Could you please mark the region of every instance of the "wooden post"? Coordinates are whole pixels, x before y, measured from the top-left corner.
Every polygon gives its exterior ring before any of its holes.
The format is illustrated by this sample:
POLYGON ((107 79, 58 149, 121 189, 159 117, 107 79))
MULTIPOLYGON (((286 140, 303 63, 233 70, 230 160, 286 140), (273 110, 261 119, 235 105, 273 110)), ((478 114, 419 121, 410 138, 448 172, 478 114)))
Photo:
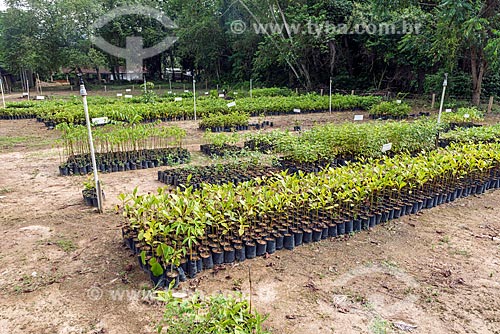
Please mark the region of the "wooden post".
POLYGON ((488 109, 487 108, 487 113, 491 113, 493 105, 494 99, 494 98, 492 95, 489 100, 488 109))
POLYGON ((296 88, 296 93, 298 96, 299 93, 298 88, 296 88))
POLYGON ((320 94, 322 97, 323 95, 323 91, 325 90, 321 89, 320 94))
POLYGON ((355 90, 352 90, 351 93, 351 95, 354 95, 355 94, 355 90))
POLYGON ((434 109, 435 105, 436 94, 432 94, 432 100, 431 109, 434 109))
POLYGON ((4 95, 3 80, 2 76, 0 74, 0 91, 2 96, 3 108, 6 108, 6 104, 4 95))

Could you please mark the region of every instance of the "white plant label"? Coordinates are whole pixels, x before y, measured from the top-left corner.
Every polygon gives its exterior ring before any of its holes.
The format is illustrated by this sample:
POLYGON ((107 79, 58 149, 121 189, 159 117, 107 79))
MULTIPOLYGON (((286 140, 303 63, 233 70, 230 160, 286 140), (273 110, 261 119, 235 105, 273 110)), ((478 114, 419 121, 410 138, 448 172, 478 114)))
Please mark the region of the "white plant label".
POLYGON ((209 92, 206 92, 203 94, 208 95, 209 95, 209 92))
POLYGON ((121 97, 124 95, 121 93, 117 93, 116 95, 117 97, 121 97))
POLYGON ((92 123, 96 125, 103 125, 109 123, 109 121, 108 117, 101 117, 99 118, 94 118, 92 119, 92 123))
POLYGON ((466 117, 466 119, 470 117, 470 115, 469 114, 465 114, 464 117, 465 119, 466 117))
POLYGON ((45 96, 36 96, 36 100, 45 100, 45 96))
POLYGON ((173 100, 176 102, 180 102, 184 99, 181 97, 177 97, 173 100))
POLYGON ((451 113, 452 111, 452 109, 446 109, 445 112, 447 113, 451 113))
POLYGON ((171 94, 172 94, 172 91, 169 91, 166 93, 171 94))
POLYGON ((397 102, 396 100, 397 104, 402 104, 402 100, 397 100, 397 102))
POLYGON ((235 107, 236 106, 236 102, 232 102, 227 104, 228 108, 235 107))
POLYGON ((125 95, 124 97, 128 99, 133 98, 133 95, 125 95))
POLYGON ((184 93, 189 93, 189 90, 184 90, 184 93))
POLYGON ((131 92, 133 90, 130 89, 126 89, 126 92, 131 92))
POLYGON ((223 98, 226 96, 223 94, 219 94, 219 98, 223 98))
POLYGON ((294 109, 293 112, 296 113, 301 113, 301 109, 294 109))
POLYGON ((23 93, 22 97, 23 96, 24 97, 25 96, 29 96, 29 94, 27 93, 23 93))
POLYGON ((383 153, 391 150, 392 148, 393 143, 392 145, 392 143, 388 143, 388 144, 383 145, 382 150, 383 153))
POLYGON ((355 115, 354 117, 354 121, 363 121, 364 119, 364 115, 355 115))
POLYGON ((238 95, 238 92, 235 92, 232 94, 237 95, 238 95))

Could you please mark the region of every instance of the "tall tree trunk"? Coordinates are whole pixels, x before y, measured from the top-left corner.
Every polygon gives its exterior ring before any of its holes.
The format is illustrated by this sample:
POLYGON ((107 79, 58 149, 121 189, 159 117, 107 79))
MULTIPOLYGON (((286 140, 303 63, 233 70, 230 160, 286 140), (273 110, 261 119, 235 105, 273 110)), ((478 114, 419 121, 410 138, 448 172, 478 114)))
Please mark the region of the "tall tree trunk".
POLYGON ((487 65, 484 55, 482 50, 472 46, 471 51, 471 59, 472 81, 473 86, 472 89, 472 104, 479 106, 480 104, 481 93, 482 87, 482 83, 487 65))
POLYGON ((329 44, 330 53, 330 57, 329 70, 330 77, 332 77, 333 72, 335 64, 337 51, 336 48, 335 42, 334 40, 330 40, 328 44, 329 44))
POLYGON ((95 67, 97 75, 97 79, 99 84, 102 83, 102 77, 99 66, 97 66, 95 67))

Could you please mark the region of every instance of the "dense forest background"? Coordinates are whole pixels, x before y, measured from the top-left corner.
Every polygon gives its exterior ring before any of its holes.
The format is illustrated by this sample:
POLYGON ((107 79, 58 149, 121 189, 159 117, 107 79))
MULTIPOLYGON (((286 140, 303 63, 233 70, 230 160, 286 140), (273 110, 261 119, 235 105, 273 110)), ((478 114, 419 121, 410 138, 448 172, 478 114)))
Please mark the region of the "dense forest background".
POLYGON ((88 37, 92 34, 89 27, 96 19, 118 6, 139 3, 162 11, 176 23, 179 28, 168 30, 156 21, 139 14, 124 16, 109 23, 97 32, 101 36, 112 44, 123 47, 127 36, 143 36, 146 47, 154 45, 167 36, 175 36, 179 39, 171 48, 145 62, 150 80, 164 80, 167 68, 179 67, 194 72, 198 80, 207 81, 211 84, 248 86, 250 78, 258 85, 298 87, 309 90, 327 88, 331 77, 335 89, 376 91, 385 90, 415 93, 440 92, 444 72, 450 73, 449 89, 453 95, 471 98, 473 103, 479 103, 481 95, 500 95, 500 0, 449 0, 407 1, 371 0, 354 1, 348 0, 187 0, 127 1, 107 0, 98 2, 91 0, 7 0, 8 9, 0 14, 0 67, 16 75, 26 71, 38 75, 45 80, 58 75, 62 68, 114 68, 124 65, 124 60, 107 54, 92 45, 88 37), (351 33, 359 26, 368 28, 392 25, 397 33, 351 33), (254 30, 274 23, 274 28, 258 33, 254 30), (235 32, 235 22, 245 28, 235 32), (327 25, 347 29, 325 29, 327 25))

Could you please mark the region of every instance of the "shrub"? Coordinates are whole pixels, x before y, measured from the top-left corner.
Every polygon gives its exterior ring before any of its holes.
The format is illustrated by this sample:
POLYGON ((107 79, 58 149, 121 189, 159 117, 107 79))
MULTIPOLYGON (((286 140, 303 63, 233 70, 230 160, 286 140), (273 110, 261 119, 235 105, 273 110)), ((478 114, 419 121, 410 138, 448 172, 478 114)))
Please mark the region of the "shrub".
POLYGON ((238 297, 218 295, 210 297, 203 298, 196 294, 189 299, 185 300, 174 298, 169 290, 168 292, 159 292, 158 299, 166 304, 162 322, 158 327, 158 333, 163 333, 166 328, 166 333, 173 334, 201 334, 212 333, 223 334, 227 333, 242 334, 264 334, 269 333, 261 327, 266 318, 256 312, 252 312, 249 302, 238 297))
POLYGON ((382 102, 377 105, 372 107, 369 112, 371 116, 378 117, 386 117, 403 118, 408 116, 411 111, 411 107, 407 104, 403 103, 400 104, 396 102, 382 102))

